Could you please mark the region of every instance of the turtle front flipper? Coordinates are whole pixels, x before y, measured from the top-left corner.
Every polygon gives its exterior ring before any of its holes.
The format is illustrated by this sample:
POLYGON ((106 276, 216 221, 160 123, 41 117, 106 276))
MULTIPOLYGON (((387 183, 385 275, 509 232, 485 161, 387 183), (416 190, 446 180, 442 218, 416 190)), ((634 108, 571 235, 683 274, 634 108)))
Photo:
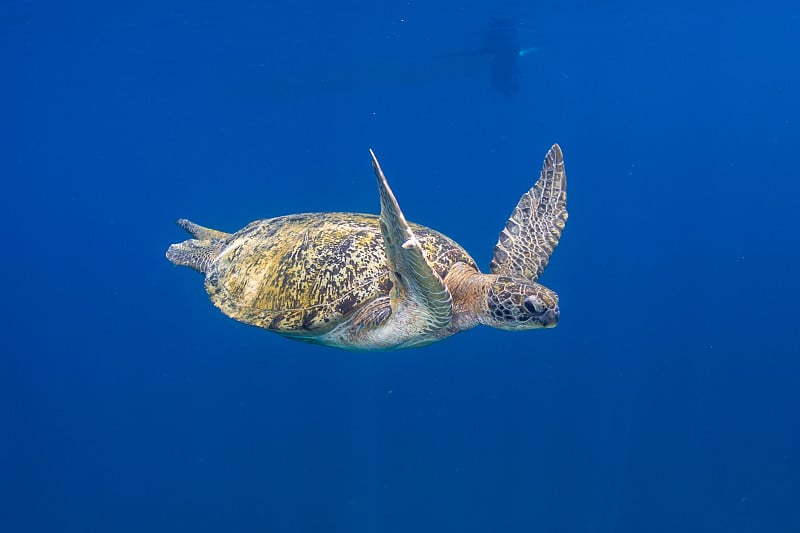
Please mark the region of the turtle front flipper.
POLYGON ((566 177, 562 152, 558 144, 554 144, 546 155, 540 176, 533 188, 526 192, 521 198, 500 234, 490 266, 491 273, 536 281, 548 263, 551 255, 557 246, 568 217, 566 206, 566 177))
POLYGON ((452 316, 452 301, 450 292, 425 255, 420 243, 405 218, 391 190, 374 153, 370 150, 380 195, 381 208, 380 225, 386 253, 390 278, 393 284, 390 295, 393 314, 405 303, 412 302, 417 309, 413 312, 419 317, 415 321, 420 328, 413 336, 422 336, 436 332, 450 324, 452 316))

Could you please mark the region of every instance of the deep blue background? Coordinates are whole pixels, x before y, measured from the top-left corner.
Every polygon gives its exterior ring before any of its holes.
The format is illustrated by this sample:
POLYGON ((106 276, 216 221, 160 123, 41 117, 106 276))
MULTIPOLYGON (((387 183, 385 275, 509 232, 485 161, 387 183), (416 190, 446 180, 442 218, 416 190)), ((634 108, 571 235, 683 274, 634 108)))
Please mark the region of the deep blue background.
POLYGON ((0 0, 0 221, 2 225, 2 354, 0 358, 0 530, 12 532, 270 531, 281 532, 800 532, 799 152, 800 144, 800 9, 792 2, 689 2, 642 8, 636 2, 369 2, 143 1, 130 5, 0 0), (230 232, 257 218, 317 210, 379 211, 367 149, 374 147, 408 218, 450 234, 486 268, 498 233, 553 141, 563 146, 569 181, 570 221, 543 281, 561 294, 562 321, 557 329, 517 334, 478 328, 427 348, 395 353, 355 354, 295 343, 225 318, 207 301, 199 275, 165 260, 165 247, 186 237, 172 221, 181 216, 230 232), (541 48, 523 59, 521 93, 511 98, 491 91, 487 57, 451 55, 480 46, 482 33, 493 16, 514 17, 525 45, 541 48))

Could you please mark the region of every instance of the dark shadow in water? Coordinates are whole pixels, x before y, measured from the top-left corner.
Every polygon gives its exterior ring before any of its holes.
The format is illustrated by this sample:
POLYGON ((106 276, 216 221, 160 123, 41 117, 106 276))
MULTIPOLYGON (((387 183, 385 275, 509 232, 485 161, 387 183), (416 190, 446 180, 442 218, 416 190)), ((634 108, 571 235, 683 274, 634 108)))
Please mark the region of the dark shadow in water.
POLYGON ((280 63, 274 57, 265 70, 265 77, 247 83, 254 96, 261 98, 265 95, 276 96, 285 99, 312 98, 320 95, 357 91, 370 92, 398 86, 428 84, 486 76, 488 66, 490 85, 495 92, 511 97, 521 92, 521 63, 524 56, 539 48, 524 48, 520 43, 520 24, 513 18, 492 18, 479 37, 479 47, 458 50, 458 44, 440 53, 400 50, 383 50, 370 60, 354 56, 307 57, 301 63, 288 59, 280 63))
POLYGON ((499 93, 511 96, 518 94, 520 90, 520 60, 522 53, 519 42, 518 27, 515 21, 508 19, 495 19, 490 22, 489 28, 484 35, 485 48, 491 59, 491 66, 490 71, 492 88, 499 93))
POLYGON ((513 96, 519 93, 521 89, 521 58, 537 48, 523 48, 520 44, 519 33, 519 25, 516 20, 508 18, 492 18, 487 29, 483 34, 483 46, 478 49, 459 52, 450 55, 454 56, 487 56, 490 61, 490 82, 493 90, 507 96, 513 96))

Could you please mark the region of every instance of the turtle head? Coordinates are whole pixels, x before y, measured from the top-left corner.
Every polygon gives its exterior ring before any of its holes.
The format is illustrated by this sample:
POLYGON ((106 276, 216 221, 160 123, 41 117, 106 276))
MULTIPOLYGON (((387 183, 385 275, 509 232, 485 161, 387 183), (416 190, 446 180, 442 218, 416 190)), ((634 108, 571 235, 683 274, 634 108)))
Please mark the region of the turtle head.
POLYGON ((489 284, 486 303, 487 307, 482 322, 487 325, 501 329, 512 330, 546 328, 555 327, 559 319, 558 295, 553 291, 537 283, 505 276, 491 276, 494 278, 489 284))

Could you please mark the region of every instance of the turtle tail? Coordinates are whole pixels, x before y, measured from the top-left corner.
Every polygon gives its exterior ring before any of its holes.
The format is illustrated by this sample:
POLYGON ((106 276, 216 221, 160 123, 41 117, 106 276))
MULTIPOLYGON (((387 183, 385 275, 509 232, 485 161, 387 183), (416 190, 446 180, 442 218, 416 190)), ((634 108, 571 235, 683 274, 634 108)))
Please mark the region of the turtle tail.
POLYGON ((179 219, 176 223, 196 238, 170 245, 166 253, 166 258, 176 265, 190 267, 202 273, 206 273, 207 269, 222 247, 225 240, 230 234, 197 225, 185 219, 179 219))

